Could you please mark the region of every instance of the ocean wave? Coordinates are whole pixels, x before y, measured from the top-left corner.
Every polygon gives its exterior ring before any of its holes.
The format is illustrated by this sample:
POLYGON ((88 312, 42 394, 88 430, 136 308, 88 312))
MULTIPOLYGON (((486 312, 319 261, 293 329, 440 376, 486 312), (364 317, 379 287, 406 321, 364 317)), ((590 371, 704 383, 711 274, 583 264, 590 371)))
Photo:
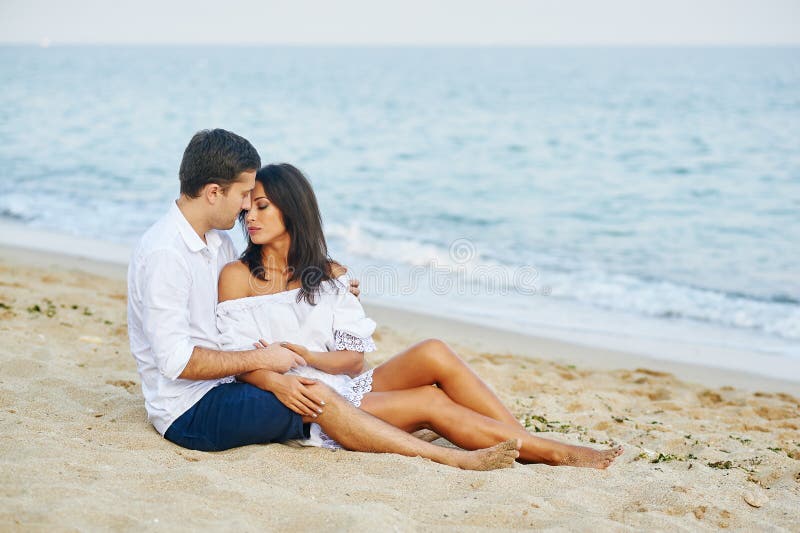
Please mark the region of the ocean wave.
POLYGON ((479 244, 466 239, 460 239, 449 244, 422 242, 405 236, 396 228, 386 228, 378 224, 352 222, 347 225, 331 225, 327 231, 329 237, 343 246, 346 253, 388 264, 449 268, 452 276, 463 276, 468 284, 480 285, 488 295, 495 291, 514 291, 520 294, 540 294, 553 298, 572 301, 598 308, 669 320, 684 319, 770 334, 791 340, 800 339, 800 301, 786 294, 750 295, 739 292, 727 292, 658 279, 611 273, 595 268, 557 270, 529 265, 502 263, 493 259, 490 253, 479 251, 479 244), (529 269, 527 276, 518 276, 520 269, 529 269))
POLYGON ((31 222, 34 218, 34 207, 33 202, 28 196, 11 193, 0 198, 0 218, 4 218, 11 221, 18 222, 31 222))
POLYGON ((32 220, 32 215, 16 211, 12 209, 6 208, 0 208, 0 218, 3 218, 19 222, 26 222, 32 220))
POLYGON ((453 264, 449 255, 448 250, 432 243, 427 243, 404 237, 396 231, 390 230, 385 231, 383 235, 376 235, 376 230, 380 231, 381 225, 377 224, 368 224, 370 230, 365 229, 364 224, 356 222, 352 222, 346 225, 334 224, 326 225, 326 234, 328 238, 337 239, 344 244, 346 252, 358 255, 362 257, 380 260, 384 262, 404 264, 414 266, 440 265, 445 266, 453 264))
POLYGON ((776 295, 770 298, 732 293, 703 288, 693 287, 664 280, 646 280, 630 275, 614 274, 593 270, 580 272, 559 273, 542 273, 542 283, 549 284, 551 296, 572 300, 602 308, 667 319, 685 319, 742 329, 753 330, 789 339, 800 339, 800 305, 784 295, 776 295))

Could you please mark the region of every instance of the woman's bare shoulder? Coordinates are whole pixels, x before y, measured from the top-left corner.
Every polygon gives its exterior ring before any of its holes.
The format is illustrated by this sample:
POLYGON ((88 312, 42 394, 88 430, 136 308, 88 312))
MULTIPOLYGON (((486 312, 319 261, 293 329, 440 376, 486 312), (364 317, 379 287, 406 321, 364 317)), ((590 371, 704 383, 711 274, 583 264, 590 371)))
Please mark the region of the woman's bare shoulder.
POLYGON ((220 302, 251 296, 251 274, 248 266, 239 260, 226 264, 220 274, 218 286, 218 301, 220 302))

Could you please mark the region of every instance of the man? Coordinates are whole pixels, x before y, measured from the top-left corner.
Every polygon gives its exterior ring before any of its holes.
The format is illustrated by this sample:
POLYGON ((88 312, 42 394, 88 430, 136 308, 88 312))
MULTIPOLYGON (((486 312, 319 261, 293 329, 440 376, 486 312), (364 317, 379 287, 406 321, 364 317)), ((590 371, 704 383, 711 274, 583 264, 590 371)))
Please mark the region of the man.
POLYGON ((261 163, 258 153, 247 140, 230 132, 220 129, 197 132, 186 147, 180 169, 181 195, 165 215, 144 234, 131 259, 128 276, 128 323, 131 349, 138 366, 149 419, 162 436, 183 447, 211 451, 253 444, 309 438, 309 422, 316 422, 345 448, 357 451, 390 452, 410 456, 423 456, 441 463, 468 469, 490 469, 510 466, 518 455, 514 441, 474 452, 439 447, 416 438, 352 406, 325 385, 291 375, 311 389, 317 415, 303 418, 283 405, 272 393, 235 380, 234 376, 255 371, 283 373, 306 362, 301 357, 276 343, 261 348, 238 352, 220 352, 216 325, 217 279, 222 266, 236 259, 234 246, 224 230, 232 229, 241 210, 250 208, 250 193, 255 185, 255 174, 261 163))

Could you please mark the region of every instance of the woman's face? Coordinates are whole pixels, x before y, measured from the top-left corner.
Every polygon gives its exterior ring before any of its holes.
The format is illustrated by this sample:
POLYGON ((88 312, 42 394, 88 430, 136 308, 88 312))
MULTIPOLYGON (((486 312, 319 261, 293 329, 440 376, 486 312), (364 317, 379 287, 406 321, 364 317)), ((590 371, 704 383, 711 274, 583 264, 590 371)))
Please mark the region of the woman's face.
POLYGON ((251 240, 254 244, 263 245, 275 242, 278 238, 284 238, 288 237, 284 224, 281 211, 267 198, 263 186, 260 182, 256 181, 255 187, 252 193, 252 198, 251 207, 248 211, 245 220, 248 233, 251 240))

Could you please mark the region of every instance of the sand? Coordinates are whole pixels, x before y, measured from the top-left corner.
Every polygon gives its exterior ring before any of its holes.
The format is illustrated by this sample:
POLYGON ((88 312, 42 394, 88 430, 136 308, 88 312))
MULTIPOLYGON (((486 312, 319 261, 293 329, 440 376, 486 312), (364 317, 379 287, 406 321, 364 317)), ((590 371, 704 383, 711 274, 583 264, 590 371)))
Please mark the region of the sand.
POLYGON ((367 307, 380 324, 376 337, 380 350, 369 358, 375 365, 408 345, 433 334, 452 343, 531 431, 556 439, 599 446, 614 439, 626 446, 626 453, 607 471, 528 464, 493 472, 464 472, 419 458, 263 445, 216 453, 186 451, 162 439, 147 422, 135 364, 129 352, 125 321, 126 291, 122 267, 0 247, 0 515, 0 530, 151 529, 456 530, 532 528, 626 530, 700 530, 725 528, 800 531, 800 406, 797 383, 674 364, 536 338, 517 338, 501 331, 489 332, 374 305, 367 307))

